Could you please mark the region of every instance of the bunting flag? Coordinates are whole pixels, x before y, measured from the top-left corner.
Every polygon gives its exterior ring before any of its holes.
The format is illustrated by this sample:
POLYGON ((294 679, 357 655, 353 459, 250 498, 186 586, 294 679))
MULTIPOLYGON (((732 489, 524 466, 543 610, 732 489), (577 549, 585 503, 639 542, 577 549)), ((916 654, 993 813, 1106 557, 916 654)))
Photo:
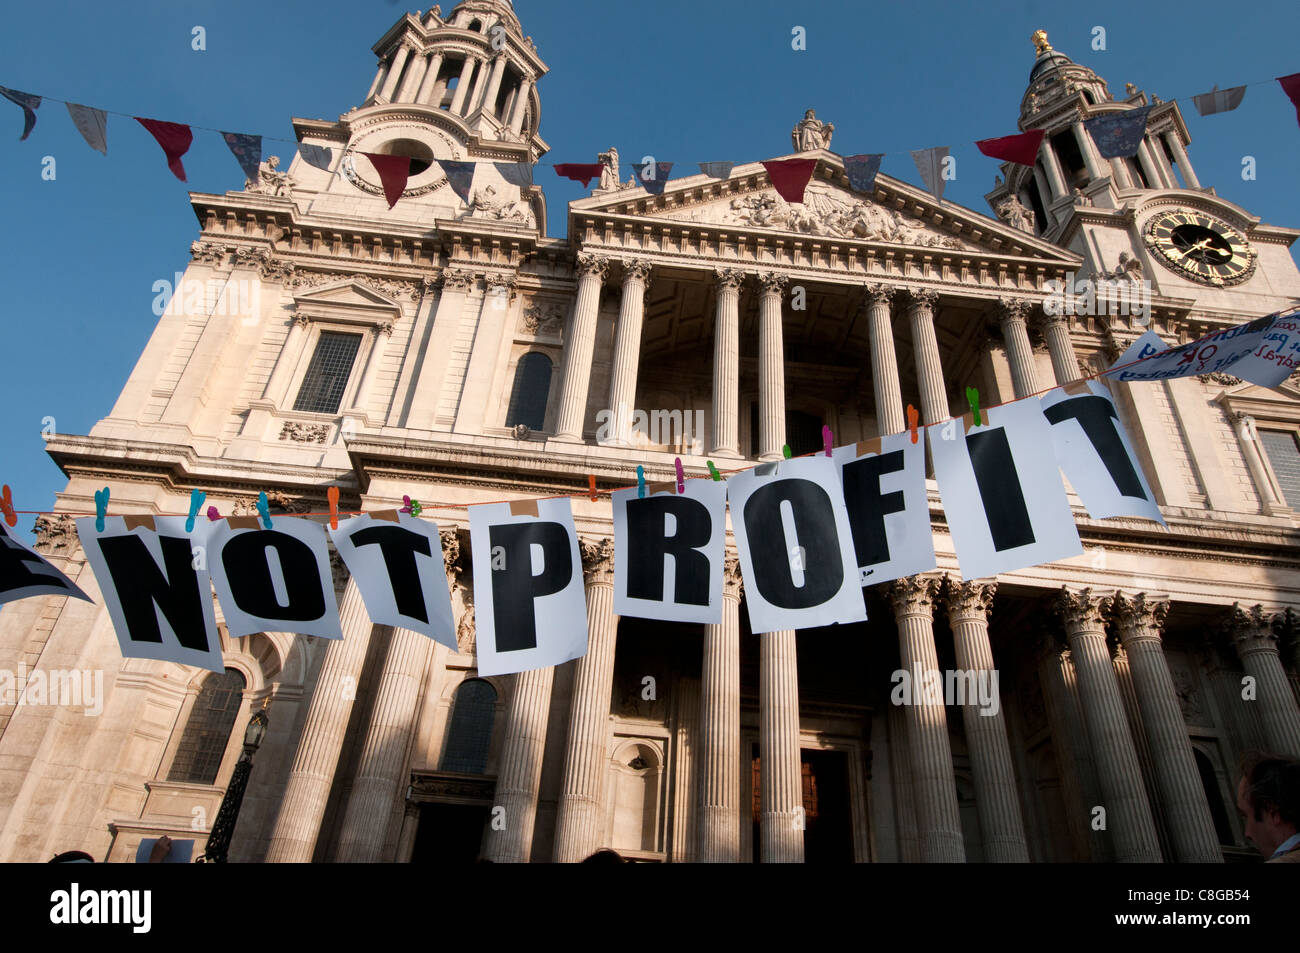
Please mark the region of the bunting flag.
POLYGON ((806 187, 812 176, 818 160, 814 159, 786 159, 765 161, 761 163, 768 174, 774 188, 785 201, 794 204, 802 204, 806 187))
POLYGON ((1294 317, 1280 318, 1270 315, 1248 323, 1223 330, 1188 344, 1159 352, 1130 367, 1117 365, 1102 375, 1121 381, 1155 381, 1222 372, 1229 372, 1262 386, 1277 386, 1271 380, 1280 372, 1282 381, 1298 366, 1296 360, 1300 355, 1292 341, 1294 334, 1289 326, 1297 324, 1294 317), (1282 327, 1273 332, 1275 321, 1282 327))
POLYGON ((944 146, 910 152, 913 160, 927 189, 937 200, 942 201, 942 197, 945 186, 945 180, 943 176, 943 164, 949 153, 948 147, 944 146))
POLYGON ((521 162, 519 163, 494 163, 495 168, 504 180, 509 184, 521 188, 526 188, 534 186, 533 169, 533 163, 521 162))
POLYGON ((638 183, 649 193, 655 195, 662 195, 673 167, 673 162, 656 162, 658 163, 632 164, 633 173, 638 183))
POLYGON ((581 182, 584 187, 588 187, 591 180, 600 176, 604 167, 602 163, 564 163, 553 166, 558 176, 581 182))
POLYGON ((227 132, 221 134, 244 172, 247 179, 252 182, 257 182, 259 177, 259 168, 262 156, 262 137, 258 135, 239 134, 227 132))
POLYGON ((1240 86, 1220 91, 1216 84, 1210 92, 1198 95, 1193 97, 1194 104, 1200 115, 1204 116, 1236 109, 1243 101, 1247 86, 1240 86))
POLYGON ((719 161, 697 163, 702 173, 713 178, 721 179, 725 179, 729 178, 735 164, 731 162, 719 161))
POLYGON ((874 189, 875 180, 879 171, 883 154, 860 154, 843 158, 845 170, 850 182, 850 186, 853 190, 864 193, 871 193, 874 189))
POLYGON ((187 182, 186 175, 181 158, 188 150, 193 140, 193 133, 188 125, 135 117, 137 121, 153 136, 165 153, 169 168, 180 181, 187 182))
POLYGON ((1130 158, 1136 154, 1145 134, 1147 117, 1153 106, 1146 106, 1131 110, 1103 115, 1084 121, 1083 125, 1092 137, 1102 158, 1130 158))
POLYGON ((306 144, 299 144, 298 151, 304 162, 311 166, 328 172, 333 162, 333 154, 331 149, 324 147, 306 144))
POLYGON ((475 170, 475 163, 471 162, 444 160, 437 160, 445 175, 450 186, 457 196, 467 203, 470 202, 471 186, 475 170))
POLYGON ((24 117, 24 129, 19 141, 26 140, 36 123, 36 117, 35 110, 41 105, 41 97, 0 86, 0 94, 23 109, 24 117))
POLYGON ((384 155, 362 152, 361 154, 369 160, 379 176, 389 208, 393 208, 402 195, 408 181, 411 161, 407 156, 384 155))
POLYGON ((105 111, 94 108, 76 104, 68 103, 67 108, 74 124, 90 147, 106 155, 107 150, 106 139, 106 125, 107 119, 105 111))
POLYGON ((1032 167, 1035 163, 1039 148, 1045 135, 1045 130, 1039 129, 1020 134, 977 141, 976 146, 982 154, 994 158, 1032 167))
POLYGON ((1278 78, 1279 83, 1290 100, 1296 106, 1297 114, 1297 122, 1300 123, 1300 72, 1283 77, 1278 78))

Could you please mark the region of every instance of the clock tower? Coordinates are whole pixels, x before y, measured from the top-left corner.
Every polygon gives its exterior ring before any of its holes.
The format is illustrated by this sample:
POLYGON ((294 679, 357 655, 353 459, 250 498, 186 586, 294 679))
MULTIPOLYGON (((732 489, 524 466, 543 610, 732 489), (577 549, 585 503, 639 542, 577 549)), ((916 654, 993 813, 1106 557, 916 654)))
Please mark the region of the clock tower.
POLYGON ((1200 183, 1187 151, 1190 136, 1177 103, 1163 101, 1127 83, 1122 98, 1116 98, 1103 78, 1052 47, 1044 30, 1033 35, 1036 54, 1020 109, 1019 128, 1023 131, 1042 129, 1046 134, 1033 168, 1006 162, 994 189, 986 197, 1000 218, 1083 256, 1078 279, 1145 282, 1155 311, 1179 320, 1160 329, 1171 343, 1189 318, 1236 323, 1290 306, 1300 298, 1300 275, 1288 250, 1300 231, 1273 226, 1200 183), (1105 159, 1083 123, 1098 116, 1145 112, 1145 129, 1134 157, 1105 159))

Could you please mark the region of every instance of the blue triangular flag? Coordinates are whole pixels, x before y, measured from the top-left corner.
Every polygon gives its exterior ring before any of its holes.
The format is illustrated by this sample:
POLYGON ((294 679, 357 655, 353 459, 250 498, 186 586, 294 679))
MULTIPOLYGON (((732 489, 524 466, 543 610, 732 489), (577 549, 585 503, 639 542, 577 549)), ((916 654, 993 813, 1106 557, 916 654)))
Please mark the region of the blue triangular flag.
POLYGON ((945 185, 945 181, 942 174, 943 164, 949 153, 948 146, 912 151, 911 155, 925 185, 928 191, 937 199, 941 201, 945 185))
POLYGON ((704 162, 698 164, 702 173, 711 177, 721 179, 728 179, 734 167, 734 163, 730 162, 704 162))
POLYGON ((305 144, 300 144, 298 148, 299 153, 303 160, 309 165, 328 172, 332 163, 333 157, 332 150, 328 148, 305 144))
POLYGON ((643 164, 632 163, 633 174, 640 185, 649 193, 655 195, 662 195, 673 166, 673 162, 661 162, 651 163, 647 162, 643 164))
POLYGON ((845 170, 850 182, 851 188, 858 192, 871 193, 874 189, 874 183, 880 168, 883 154, 860 154, 844 158, 845 170))
POLYGON ((437 160, 443 170, 452 189, 464 202, 468 203, 470 199, 470 190, 476 163, 460 161, 437 160))
POLYGON ((1147 106, 1131 110, 1103 115, 1084 121, 1083 125, 1092 137, 1102 158, 1126 158, 1134 156, 1145 135, 1147 116, 1153 107, 1147 106))
POLYGON ((0 87, 0 94, 22 108, 24 115, 24 129, 19 141, 26 140, 36 123, 36 116, 35 111, 41 104, 41 97, 3 87, 0 87))
POLYGON ((521 162, 519 163, 494 163, 497 170, 504 180, 509 184, 522 188, 532 187, 533 183, 533 163, 521 162))
POLYGON ((260 135, 239 134, 227 132, 221 132, 222 136, 243 170, 247 179, 255 184, 258 180, 259 168, 262 156, 262 139, 260 135))

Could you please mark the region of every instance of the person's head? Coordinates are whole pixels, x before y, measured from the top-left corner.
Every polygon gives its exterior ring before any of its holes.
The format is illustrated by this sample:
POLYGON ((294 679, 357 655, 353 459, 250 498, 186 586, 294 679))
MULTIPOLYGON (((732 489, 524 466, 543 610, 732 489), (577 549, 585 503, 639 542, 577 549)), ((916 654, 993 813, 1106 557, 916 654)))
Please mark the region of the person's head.
POLYGON ((95 863, 94 858, 88 853, 78 850, 73 850, 60 853, 51 858, 50 863, 95 863))
POLYGON ((1243 756, 1239 765, 1240 778, 1237 790, 1237 806, 1245 821, 1245 835, 1266 857, 1271 855, 1282 843, 1297 833, 1300 826, 1300 761, 1260 751, 1250 751, 1243 756))
POLYGON ((590 864, 617 864, 625 862, 621 855, 614 850, 605 848, 597 851, 585 858, 581 863, 590 864))

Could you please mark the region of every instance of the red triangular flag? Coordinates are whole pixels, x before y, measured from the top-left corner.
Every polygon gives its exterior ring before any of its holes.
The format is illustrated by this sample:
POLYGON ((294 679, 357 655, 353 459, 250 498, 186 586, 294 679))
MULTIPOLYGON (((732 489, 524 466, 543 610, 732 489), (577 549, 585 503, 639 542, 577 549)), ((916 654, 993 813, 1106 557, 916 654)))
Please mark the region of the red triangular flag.
POLYGON ((980 152, 989 157, 1032 167, 1035 163, 1039 148, 1045 134, 1044 130, 1039 129, 1020 134, 977 141, 976 145, 980 152))
POLYGON ((1297 122, 1300 123, 1300 72, 1283 77, 1278 78, 1279 83, 1297 109, 1297 122))
POLYGON ((788 159, 761 162, 767 172, 773 186, 781 197, 789 203, 802 203, 805 189, 815 169, 818 159, 788 159))
POLYGON ((185 170, 180 158, 188 151, 193 139, 192 131, 188 125, 150 119, 135 117, 140 124, 150 132, 165 153, 169 168, 181 182, 187 182, 185 170))
POLYGON ((391 210, 404 192, 409 176, 411 159, 406 156, 382 155, 362 152, 362 154, 371 162, 379 176, 384 189, 385 197, 391 210))
POLYGON ((581 182, 584 187, 588 187, 591 180, 600 176, 604 167, 602 163, 587 164, 573 163, 555 164, 554 168, 559 176, 581 182))

